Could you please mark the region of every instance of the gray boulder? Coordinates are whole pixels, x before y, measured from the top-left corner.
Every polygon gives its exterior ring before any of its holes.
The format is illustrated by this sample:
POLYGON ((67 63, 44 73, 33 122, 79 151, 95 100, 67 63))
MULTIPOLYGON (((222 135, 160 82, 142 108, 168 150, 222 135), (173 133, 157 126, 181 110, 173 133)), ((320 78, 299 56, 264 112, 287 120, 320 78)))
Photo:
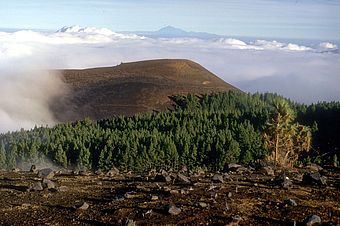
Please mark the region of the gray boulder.
POLYGON ((109 170, 106 174, 106 176, 113 177, 111 176, 116 176, 120 174, 120 172, 117 168, 113 166, 111 170, 109 170))
POLYGON ((77 210, 83 211, 88 209, 89 208, 89 204, 85 202, 82 203, 82 204, 77 207, 77 210))
POLYGON ((190 179, 184 175, 180 173, 178 173, 177 176, 177 182, 182 183, 188 184, 191 183, 190 179))
POLYGON ((174 205, 170 205, 172 204, 165 206, 165 210, 168 214, 173 215, 177 215, 181 213, 181 209, 177 207, 174 205))
POLYGON ((49 179, 53 178, 55 174, 53 170, 50 168, 45 168, 38 171, 38 177, 49 179))
POLYGON ((220 183, 224 183, 224 181, 223 176, 219 174, 215 174, 214 176, 213 174, 212 181, 215 182, 220 183))
POLYGON ((44 189, 42 184, 39 180, 38 182, 33 183, 31 187, 28 189, 31 191, 43 191, 44 189))
POLYGON ((30 169, 30 172, 37 173, 37 170, 36 165, 32 165, 30 169))
POLYGON ((233 172, 242 173, 250 170, 245 167, 241 165, 233 163, 229 163, 231 164, 228 164, 226 168, 228 169, 225 169, 229 172, 233 172))
POLYGON ((322 222, 320 217, 316 215, 313 215, 308 217, 303 221, 303 225, 308 226, 320 225, 321 223, 322 222))
POLYGON ((127 218, 124 225, 127 226, 136 226, 136 222, 134 220, 127 218))
POLYGON ((56 187, 55 183, 52 181, 48 179, 44 178, 42 181, 42 186, 47 189, 55 189, 56 187))
POLYGON ((280 176, 276 178, 275 183, 281 187, 285 189, 289 189, 293 184, 291 180, 288 176, 285 175, 287 174, 281 174, 280 176))
POLYGON ((309 185, 326 185, 326 179, 319 174, 321 173, 316 172, 314 173, 305 173, 303 176, 303 183, 309 185))
POLYGON ((289 206, 297 206, 297 204, 295 200, 288 198, 290 199, 285 199, 284 201, 284 205, 285 204, 289 206))
POLYGON ((170 176, 169 175, 159 174, 157 175, 156 176, 154 180, 157 182, 163 182, 170 183, 172 180, 170 176))
POLYGON ((266 167, 262 167, 259 171, 261 173, 265 175, 271 176, 275 176, 275 173, 272 167, 268 166, 264 166, 266 167))

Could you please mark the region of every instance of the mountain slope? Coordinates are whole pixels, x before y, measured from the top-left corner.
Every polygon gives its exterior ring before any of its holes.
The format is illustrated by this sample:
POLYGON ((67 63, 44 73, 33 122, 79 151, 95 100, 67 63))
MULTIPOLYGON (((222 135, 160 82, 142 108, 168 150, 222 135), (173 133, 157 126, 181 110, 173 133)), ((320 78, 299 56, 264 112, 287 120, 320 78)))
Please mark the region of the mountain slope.
POLYGON ((110 117, 115 114, 131 115, 140 112, 159 111, 164 110, 171 106, 170 96, 181 94, 194 93, 199 94, 231 90, 237 89, 222 80, 197 63, 187 60, 176 60, 162 59, 127 63, 123 63, 115 67, 111 67, 77 70, 62 70, 63 79, 69 88, 69 92, 59 99, 54 101, 51 107, 56 117, 60 121, 71 121, 88 117, 94 119, 98 119, 110 117))

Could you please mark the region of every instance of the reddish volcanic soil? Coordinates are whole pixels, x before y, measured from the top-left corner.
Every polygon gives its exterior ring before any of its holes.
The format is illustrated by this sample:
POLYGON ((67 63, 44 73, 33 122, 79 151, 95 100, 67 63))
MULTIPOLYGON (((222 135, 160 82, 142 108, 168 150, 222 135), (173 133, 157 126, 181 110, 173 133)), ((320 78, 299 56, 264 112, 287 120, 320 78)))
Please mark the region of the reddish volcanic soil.
POLYGON ((282 169, 275 171, 275 176, 269 176, 260 171, 243 171, 222 173, 215 175, 208 172, 184 173, 180 175, 176 172, 171 172, 136 174, 129 172, 118 173, 114 172, 97 174, 72 172, 57 172, 49 181, 45 180, 42 184, 49 182, 50 190, 45 186, 44 190, 36 186, 42 179, 35 173, 21 171, 17 172, 0 172, 0 225, 7 225, 154 225, 303 225, 303 220, 312 215, 318 215, 322 221, 322 225, 340 225, 340 183, 339 172, 325 170, 321 172, 327 184, 323 185, 306 185, 302 180, 302 176, 306 169, 285 172, 293 184, 284 189, 276 178, 283 173, 282 169), (168 176, 169 182, 161 182, 168 176), (286 200, 291 198, 296 204, 286 200))

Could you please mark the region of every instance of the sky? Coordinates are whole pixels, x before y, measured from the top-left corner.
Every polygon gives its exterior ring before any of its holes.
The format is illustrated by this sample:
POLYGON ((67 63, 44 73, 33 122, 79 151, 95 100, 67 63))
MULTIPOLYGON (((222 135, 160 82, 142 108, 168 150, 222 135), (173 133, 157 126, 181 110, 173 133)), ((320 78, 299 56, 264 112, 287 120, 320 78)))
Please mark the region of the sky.
POLYGON ((98 27, 105 27, 115 31, 127 31, 156 30, 167 25, 170 25, 191 31, 202 31, 224 35, 278 38, 289 38, 331 40, 340 40, 340 1, 336 0, 211 0, 118 0, 60 0, 56 1, 48 0, 32 0, 28 1, 22 0, 0 0, 0 27, 4 28, 27 29, 44 29, 55 30, 61 27, 74 25, 98 27))
POLYGON ((164 58, 194 60, 227 82, 246 92, 275 92, 294 101, 308 104, 323 101, 340 101, 340 1, 286 0, 232 0, 228 1, 216 0, 206 1, 195 0, 170 1, 160 0, 90 1, 70 0, 48 1, 0 0, 0 133, 23 128, 29 129, 36 125, 52 125, 56 123, 48 104, 68 91, 67 87, 61 80, 59 74, 49 69, 83 68, 111 66, 126 62, 164 58), (148 36, 136 31, 157 30, 167 25, 171 25, 189 31, 198 31, 222 34, 213 38, 189 37, 170 35, 166 37, 159 35, 148 36))

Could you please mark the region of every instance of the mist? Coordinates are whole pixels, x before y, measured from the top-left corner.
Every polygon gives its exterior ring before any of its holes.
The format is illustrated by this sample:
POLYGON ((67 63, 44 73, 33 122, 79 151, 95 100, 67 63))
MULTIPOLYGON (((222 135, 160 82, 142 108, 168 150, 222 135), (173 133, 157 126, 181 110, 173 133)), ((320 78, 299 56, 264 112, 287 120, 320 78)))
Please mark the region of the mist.
POLYGON ((0 97, 0 132, 4 132, 11 131, 23 128, 29 129, 37 125, 38 126, 54 125, 56 122, 52 112, 50 112, 49 107, 50 101, 56 98, 64 92, 65 87, 58 74, 47 71, 34 70, 21 68, 19 69, 9 71, 1 70, 0 97))
POLYGON ((57 123, 49 107, 50 103, 68 90, 56 72, 49 69, 83 68, 109 66, 113 66, 124 62, 162 58, 183 58, 196 61, 226 81, 247 92, 276 92, 295 101, 306 103, 314 103, 320 101, 340 101, 340 56, 337 44, 325 41, 316 44, 306 41, 304 45, 293 43, 271 40, 260 40, 246 41, 230 37, 213 39, 187 38, 170 37, 170 38, 145 37, 134 34, 120 34, 105 28, 86 28, 76 26, 65 27, 56 32, 38 32, 25 30, 14 32, 0 32, 0 133, 24 128, 28 129, 38 125, 53 125, 57 123))

